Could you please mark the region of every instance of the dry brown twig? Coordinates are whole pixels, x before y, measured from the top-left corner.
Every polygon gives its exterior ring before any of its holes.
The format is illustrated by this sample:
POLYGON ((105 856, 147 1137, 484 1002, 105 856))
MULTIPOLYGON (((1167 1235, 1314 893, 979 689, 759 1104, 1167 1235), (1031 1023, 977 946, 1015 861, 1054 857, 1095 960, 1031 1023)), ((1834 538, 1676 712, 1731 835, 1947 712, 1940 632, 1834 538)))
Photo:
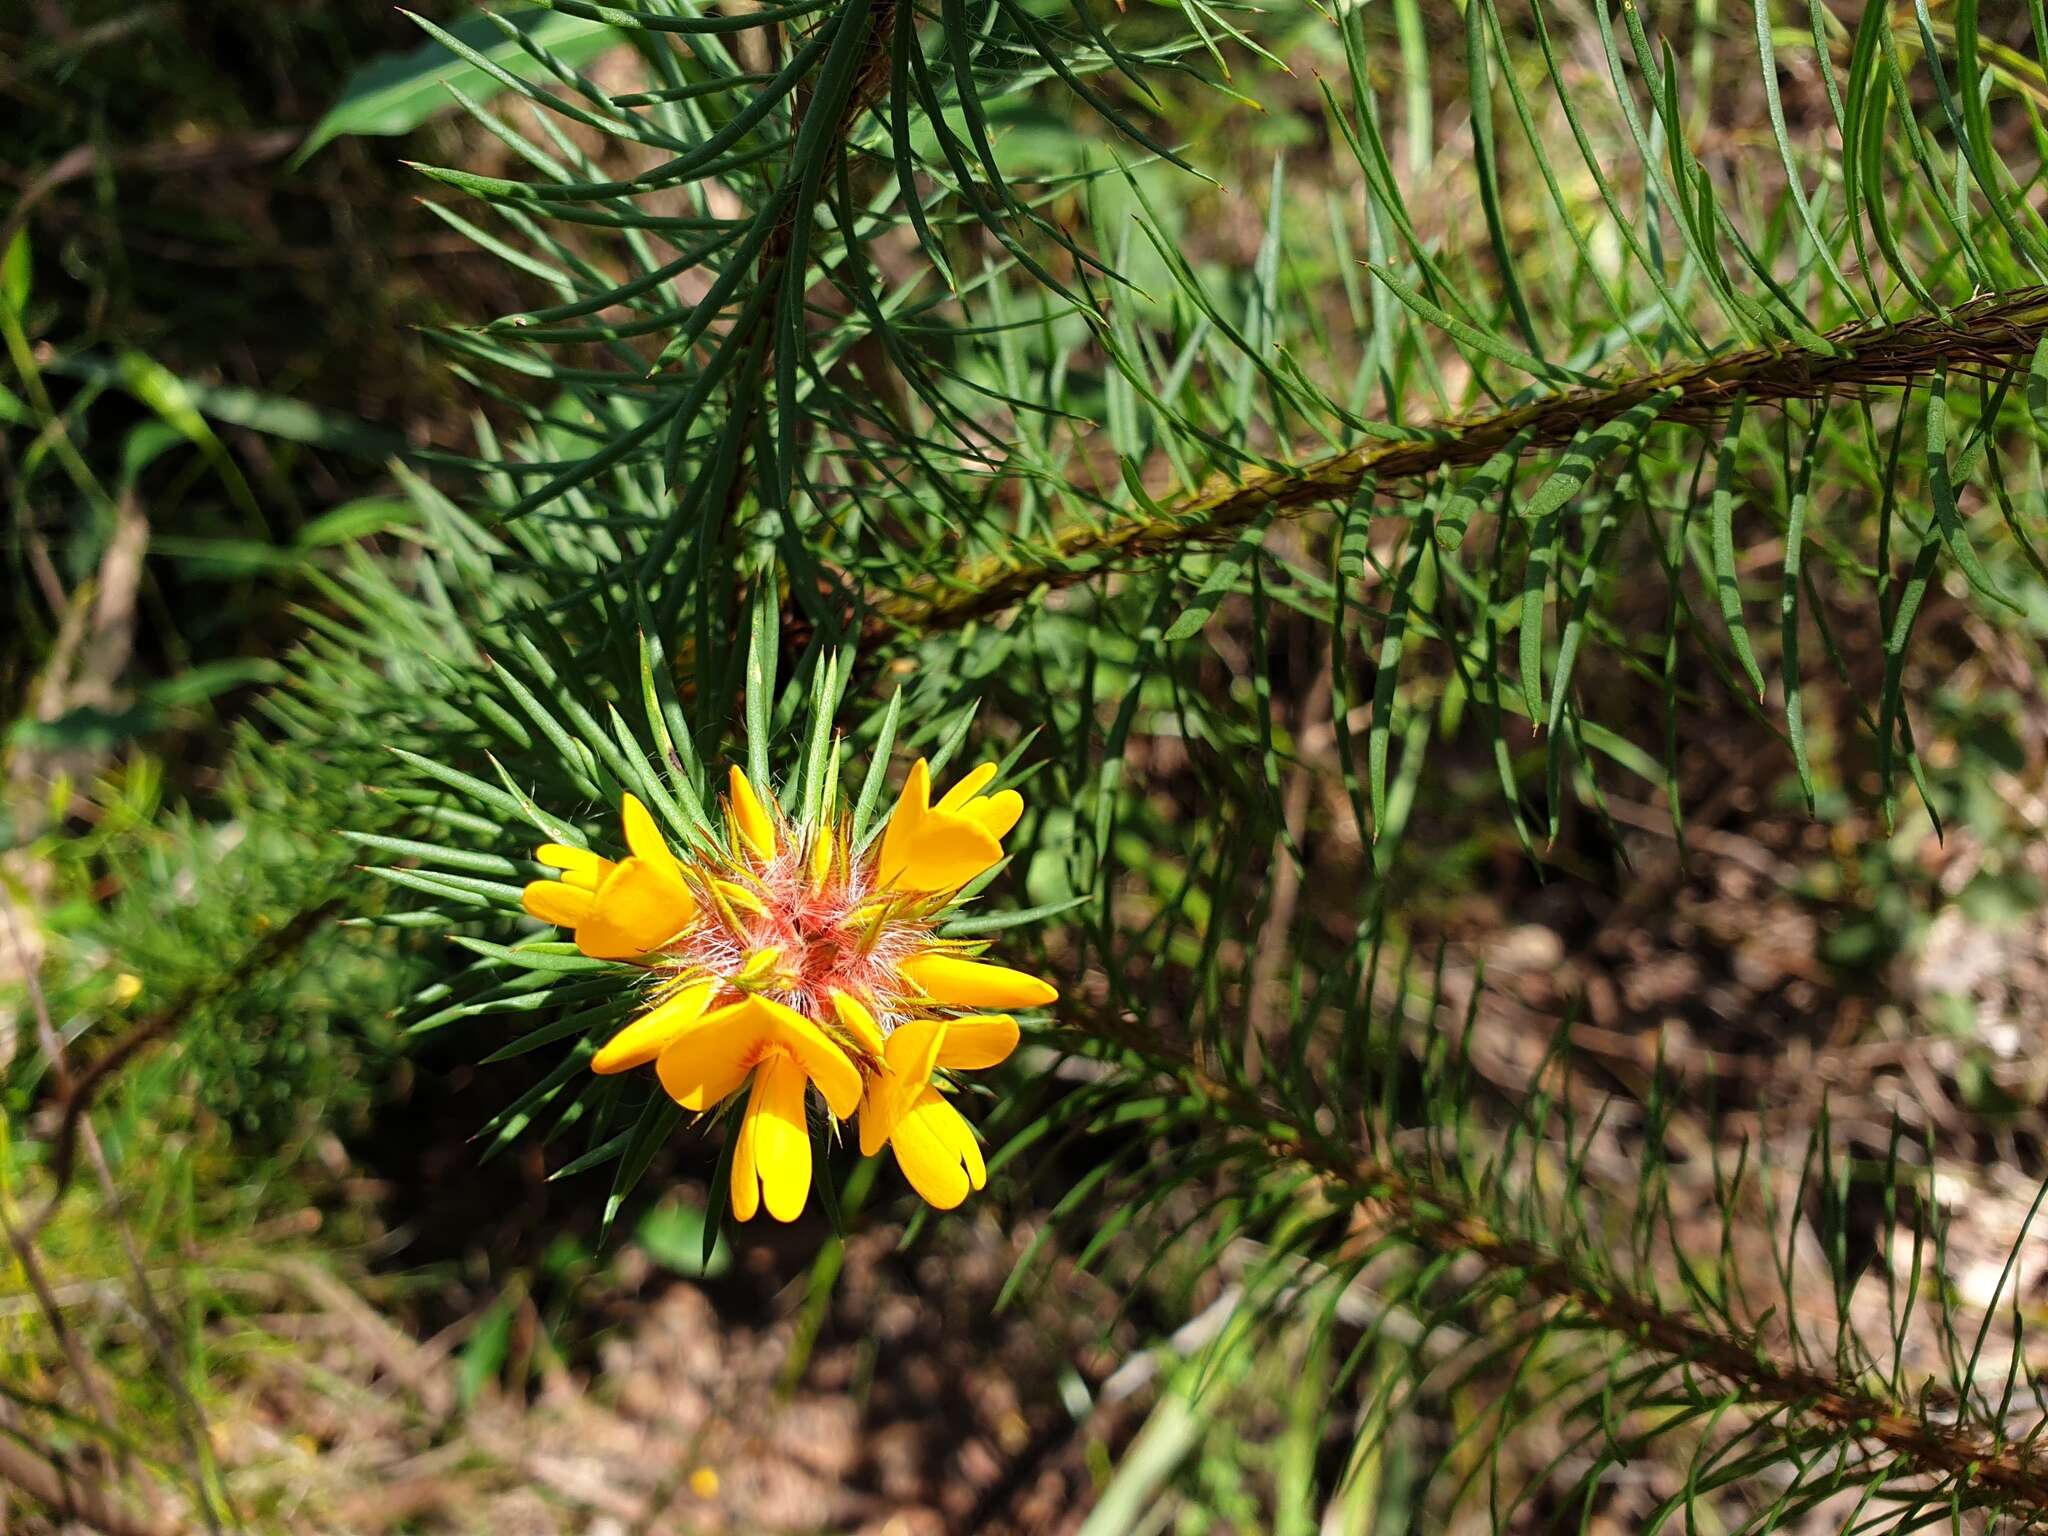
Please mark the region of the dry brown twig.
POLYGON ((0 1434, 0 1481, 14 1485, 63 1521, 77 1521, 109 1536, 173 1536, 178 1528, 171 1522, 134 1514, 109 1498, 106 1489, 74 1474, 15 1439, 0 1434))

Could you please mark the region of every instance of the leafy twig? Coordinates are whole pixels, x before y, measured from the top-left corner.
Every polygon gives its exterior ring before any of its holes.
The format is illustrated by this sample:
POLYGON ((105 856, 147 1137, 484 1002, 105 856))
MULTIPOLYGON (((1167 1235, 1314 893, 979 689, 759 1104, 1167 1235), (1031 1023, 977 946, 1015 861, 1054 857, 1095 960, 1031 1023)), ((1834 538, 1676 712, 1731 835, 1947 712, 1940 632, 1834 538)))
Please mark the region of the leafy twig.
POLYGON ((1849 325, 1831 333, 1832 356, 1785 345, 1755 347, 1685 366, 1547 395, 1532 402, 1437 427, 1400 442, 1377 441, 1304 463, 1259 471, 1165 502, 1154 514, 1070 530, 1027 561, 993 557, 874 604, 870 639, 901 629, 920 634, 953 630, 1012 608, 1039 591, 1075 585, 1111 566, 1225 536, 1267 511, 1294 512, 1346 499, 1366 484, 1422 479, 1448 469, 1479 465, 1511 444, 1521 454, 1562 447, 1587 428, 1615 420, 1660 392, 1676 391, 1676 399, 1657 413, 1660 422, 1715 423, 1739 395, 1756 402, 1822 399, 1869 389, 1904 386, 1941 370, 1981 366, 2002 370, 2025 364, 2048 330, 2048 287, 2029 287, 1962 305, 1944 316, 1924 315, 1898 323, 1849 325))
POLYGON ((1837 1436, 1876 1444, 1910 1471, 1944 1475, 1969 1488, 1993 1491, 2035 1521, 2048 1515, 2048 1456, 2030 1439, 2015 1440, 1928 1418, 1866 1384, 1775 1357, 1755 1337, 1710 1326, 1541 1245, 1501 1231, 1457 1192, 1375 1158, 1355 1156, 1280 1105, 1182 1062, 1178 1074, 1233 1122, 1258 1137, 1273 1157, 1307 1167, 1319 1180, 1378 1207, 1385 1226, 1426 1253, 1468 1253, 1493 1272, 1516 1275, 1520 1292, 1560 1304, 1640 1351, 1722 1379, 1751 1405, 1771 1405, 1837 1436))

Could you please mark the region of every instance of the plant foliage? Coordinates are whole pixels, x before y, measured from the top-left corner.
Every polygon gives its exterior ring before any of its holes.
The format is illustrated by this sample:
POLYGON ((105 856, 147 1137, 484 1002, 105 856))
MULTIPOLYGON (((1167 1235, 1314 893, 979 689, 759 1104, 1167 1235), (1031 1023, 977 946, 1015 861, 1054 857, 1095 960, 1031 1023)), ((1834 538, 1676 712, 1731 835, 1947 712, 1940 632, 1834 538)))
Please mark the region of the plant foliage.
POLYGON ((1573 1067, 1570 1036, 1508 1084, 1473 1067, 1482 978, 1407 953, 1431 883, 1501 851, 1552 862, 1615 830, 1613 801, 1649 797, 1686 834, 1685 749, 1711 718, 1751 719, 1810 815, 1946 816, 1916 691, 1931 606, 2035 636, 2048 609, 2041 451, 2048 420, 2043 7, 1941 6, 1507 4, 1104 7, 1023 0, 805 0, 747 10, 552 0, 549 11, 617 29, 634 68, 582 69, 509 20, 494 45, 421 24, 500 95, 463 104, 516 160, 517 175, 424 165, 438 218, 531 282, 531 306, 436 336, 487 409, 475 453, 431 459, 468 483, 463 510, 416 478, 417 559, 353 562, 322 586, 263 754, 327 756, 369 791, 338 823, 403 901, 391 922, 449 936, 466 954, 416 1000, 414 1037, 459 1030, 490 1060, 544 1050, 551 1068, 486 1127, 486 1149, 540 1136, 568 1172, 609 1165, 616 1212, 676 1118, 644 1085, 593 1081, 586 1060, 631 1004, 571 952, 507 921, 535 837, 578 843, 631 790, 687 839, 735 742, 755 781, 810 785, 831 744, 796 727, 827 719, 862 757, 996 755, 1033 804, 1005 880, 1068 998, 990 1168, 1051 1182, 1055 1238, 1130 1284, 1230 1277, 1202 1338, 1167 1358, 1154 1416, 1105 1492, 1099 1530, 1208 1499, 1193 1448, 1224 1437, 1280 1530, 1591 1524, 1628 1466, 1675 1468, 1637 1523, 1766 1531, 1816 1516, 1854 1531, 2048 1517, 2043 1411, 2009 1263, 1987 1304, 1957 1299, 1923 1137, 1852 1146, 1821 1123, 1804 1144, 1701 1154, 1670 1135, 1672 1084, 1603 1112, 1573 1067), (1244 187, 1245 144, 1269 96, 1303 129, 1244 187), (328 744, 322 718, 346 697, 356 718, 328 744))

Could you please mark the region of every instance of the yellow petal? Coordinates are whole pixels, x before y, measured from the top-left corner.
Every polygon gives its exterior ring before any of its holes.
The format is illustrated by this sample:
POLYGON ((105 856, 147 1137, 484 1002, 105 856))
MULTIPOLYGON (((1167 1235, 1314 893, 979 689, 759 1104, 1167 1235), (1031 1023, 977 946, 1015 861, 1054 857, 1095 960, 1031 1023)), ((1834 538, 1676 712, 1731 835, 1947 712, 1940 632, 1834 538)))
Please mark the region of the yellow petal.
POLYGON ((977 823, 998 840, 1007 834, 1021 817, 1024 807, 1022 796, 1014 790, 1005 790, 973 800, 963 807, 959 814, 977 823))
MULTIPOLYGON (((750 1178, 758 1177, 764 1202, 771 1216, 784 1223, 794 1221, 802 1212, 808 1196, 812 1167, 812 1151, 805 1101, 807 1079, 803 1068, 790 1057, 777 1051, 761 1063, 745 1115, 754 1128, 750 1178)), ((736 1208, 738 1203, 738 1162, 734 1168, 736 1208)))
POLYGON ((878 858, 878 876, 882 887, 887 888, 907 860, 909 846, 928 810, 930 785, 928 764, 921 757, 913 764, 887 824, 878 858))
POLYGON ((656 1059, 657 1072, 664 1089, 684 1109, 703 1112, 728 1098, 737 1091, 766 1050, 764 1034, 752 1011, 755 999, 749 998, 703 1015, 696 1025, 670 1042, 656 1059))
POLYGON ((931 810, 931 777, 928 761, 921 757, 913 762, 897 803, 897 811, 910 810, 914 819, 931 810))
POLYGON ((830 872, 833 859, 833 839, 830 834, 821 832, 817 836, 810 853, 809 866, 811 883, 814 889, 822 888, 830 872))
POLYGON ((902 867, 892 871, 884 864, 884 883, 905 891, 932 892, 955 889, 989 869, 1002 858, 1001 844, 978 823, 962 817, 934 812, 923 818, 912 836, 904 840, 902 867))
POLYGON ((536 849, 535 857, 538 862, 562 871, 562 883, 593 892, 603 878, 615 866, 612 861, 585 849, 550 843, 536 849))
POLYGON ((528 914, 544 922, 573 928, 580 924, 591 909, 593 898, 589 891, 562 881, 549 879, 529 883, 522 892, 522 905, 528 914))
POLYGON ((762 996, 754 999, 772 1023, 773 1040, 801 1064, 808 1079, 818 1086, 833 1114, 841 1120, 852 1118, 860 1102, 862 1082, 860 1073, 843 1050, 819 1026, 787 1006, 762 996))
POLYGON ((708 980, 688 985, 616 1034, 592 1057, 591 1069, 598 1074, 617 1073, 654 1061, 667 1047, 698 1023, 718 985, 708 980))
POLYGON ((886 1042, 885 1057, 890 1074, 906 1085, 922 1085, 928 1082, 937 1059, 947 1025, 946 1021, 932 1018, 917 1018, 906 1021, 891 1032, 886 1042))
POLYGON ((577 926, 576 942, 583 953, 597 958, 618 959, 637 958, 662 946, 686 928, 696 915, 696 901, 680 877, 636 857, 618 864, 597 888, 589 915, 577 926))
POLYGON ((928 1084, 947 1022, 926 1018, 907 1021, 889 1035, 884 1047, 885 1069, 878 1075, 868 1078, 859 1116, 860 1143, 863 1155, 874 1155, 895 1129, 918 1094, 928 1084))
POLYGON ((995 763, 984 763, 974 769, 954 785, 938 803, 935 809, 944 812, 957 812, 976 796, 984 786, 994 778, 998 770, 995 763))
MULTIPOLYGON (((759 1209, 760 1192, 755 1151, 758 1123, 754 1100, 752 1096, 742 1114, 737 1131, 729 1180, 730 1208, 737 1221, 750 1221, 759 1209)), ((757 1077, 755 1087, 758 1095, 762 1081, 757 1077)))
POLYGON ((741 839, 759 860, 766 861, 774 857, 776 841, 773 822, 750 782, 738 766, 734 764, 729 771, 730 805, 735 826, 741 839))
POLYGON ((662 1052, 657 1065, 664 1087, 685 1109, 704 1110, 731 1094, 753 1066, 780 1050, 798 1062, 810 1080, 817 1083, 833 1113, 841 1119, 853 1117, 861 1098, 861 1075, 843 1050, 815 1024, 787 1006, 755 994, 711 1013, 662 1052))
POLYGON ((682 882, 682 871, 651 815, 637 797, 629 793, 624 795, 622 805, 622 822, 627 844, 632 854, 662 873, 682 882))
POLYGON ((874 1156, 888 1140, 881 1127, 887 1125, 892 1128, 900 1118, 888 1101, 891 1096, 888 1089, 872 1079, 865 1086, 857 1121, 861 1156, 874 1156))
POLYGON ((949 1020, 937 1054, 937 1065, 948 1070, 976 1070, 996 1066, 1013 1052, 1020 1038, 1016 1021, 1008 1015, 982 1015, 949 1020))
POLYGON ((937 1209, 952 1209, 962 1203, 971 1189, 981 1189, 986 1183, 986 1166, 971 1130, 957 1111, 933 1088, 925 1087, 889 1139, 904 1176, 921 1197, 937 1209))
POLYGON ((870 1011, 855 996, 835 990, 831 995, 835 1010, 841 1024, 865 1052, 878 1058, 884 1056, 885 1046, 884 1038, 870 1011))
POLYGON ((1042 980, 1014 969, 942 953, 923 953, 900 962, 899 973, 928 997, 941 1003, 970 1008, 1040 1007, 1057 999, 1057 990, 1042 980))

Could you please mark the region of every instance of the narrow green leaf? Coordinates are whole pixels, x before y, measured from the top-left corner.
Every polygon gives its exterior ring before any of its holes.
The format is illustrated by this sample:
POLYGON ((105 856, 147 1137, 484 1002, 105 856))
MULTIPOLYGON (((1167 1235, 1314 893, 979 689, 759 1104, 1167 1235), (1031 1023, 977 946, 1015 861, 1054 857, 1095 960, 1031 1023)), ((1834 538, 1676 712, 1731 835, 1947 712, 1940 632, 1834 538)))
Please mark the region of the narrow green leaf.
POLYGON ((1739 395, 1731 408, 1717 460, 1711 514, 1714 584, 1724 625, 1739 661, 1760 699, 1766 686, 1748 635, 1742 607, 1733 536, 1733 512, 1736 500, 1741 433, 1747 398, 1739 395))
POLYGON ((485 957, 503 961, 523 970, 565 974, 619 969, 616 962, 595 959, 573 951, 573 946, 544 947, 540 945, 509 947, 465 935, 451 935, 455 942, 485 957))
POLYGON ((2023 611, 2018 604, 1995 588, 1965 530, 1955 494, 1948 460, 1949 418, 1947 399, 1947 368, 1938 367, 1931 381, 1926 412, 1926 465, 1937 524, 1943 542, 1975 590, 2017 614, 2023 611))
POLYGON ((748 776, 759 794, 771 793, 770 752, 780 630, 779 605, 776 598, 777 574, 772 568, 759 573, 753 597, 743 705, 747 732, 748 776))
MULTIPOLYGON (((290 162, 295 168, 335 138, 347 135, 400 135, 431 119, 455 108, 447 88, 452 84, 485 101, 505 87, 474 65, 457 58, 439 41, 429 41, 410 51, 378 59, 357 69, 348 79, 338 100, 314 125, 290 162)), ((503 19, 568 62, 583 63, 621 40, 610 26, 587 18, 535 9, 513 13, 503 19)), ((525 78, 542 72, 542 66, 497 28, 490 14, 474 14, 451 25, 450 32, 506 71, 525 78)))
POLYGON ((1421 295, 1382 264, 1367 262, 1367 269, 1416 315, 1464 345, 1531 376, 1552 383, 1594 384, 1591 377, 1541 360, 1497 335, 1453 316, 1421 295))
POLYGON ((1678 392, 1667 388, 1646 396, 1613 421, 1582 426, 1565 449, 1559 464, 1520 511, 1521 519, 1531 525, 1531 545, 1524 576, 1519 640, 1523 699, 1529 717, 1536 722, 1545 719, 1542 673, 1545 600, 1554 566, 1561 510, 1584 489, 1602 463, 1613 453, 1634 445, 1678 392))
POLYGON ((660 1147, 681 1121, 682 1111, 666 1093, 651 1091, 622 1154, 601 1218, 600 1237, 607 1235, 625 1201, 646 1171, 660 1147))
POLYGON ((1792 748, 1798 777, 1809 814, 1815 811, 1815 787, 1805 735, 1799 656, 1800 579, 1806 517, 1809 506, 1812 474, 1825 416, 1825 405, 1816 406, 1792 486, 1785 540, 1784 570, 1780 601, 1781 653, 1787 732, 1792 748))
POLYGON ((1387 822, 1388 808, 1386 775, 1389 743, 1398 706, 1397 689, 1399 669, 1408 629, 1408 620, 1417 582, 1434 535, 1427 509, 1409 530, 1406 556, 1391 593, 1386 627, 1382 637, 1375 676, 1373 705, 1368 737, 1368 772, 1372 839, 1377 843, 1387 822))
POLYGON ((1499 494, 1533 436, 1533 428, 1524 428, 1459 485, 1447 502, 1443 513, 1436 521, 1435 534, 1439 547, 1448 552, 1455 552, 1460 547, 1471 522, 1483 502, 1490 502, 1499 494))
POLYGON ((869 839, 869 825, 886 787, 890 757, 898 727, 902 703, 902 689, 893 690, 883 712, 853 816, 852 840, 855 850, 864 849, 869 839))
POLYGON ((2048 434, 2048 334, 2044 334, 2031 359, 2026 387, 2026 399, 2036 425, 2044 434, 2048 434))
POLYGON ((1258 554, 1274 514, 1268 508, 1247 524, 1227 550, 1216 556, 1207 577, 1192 599, 1161 637, 1167 643, 1178 643, 1198 633, 1205 626, 1223 597, 1234 591, 1246 567, 1258 554))

